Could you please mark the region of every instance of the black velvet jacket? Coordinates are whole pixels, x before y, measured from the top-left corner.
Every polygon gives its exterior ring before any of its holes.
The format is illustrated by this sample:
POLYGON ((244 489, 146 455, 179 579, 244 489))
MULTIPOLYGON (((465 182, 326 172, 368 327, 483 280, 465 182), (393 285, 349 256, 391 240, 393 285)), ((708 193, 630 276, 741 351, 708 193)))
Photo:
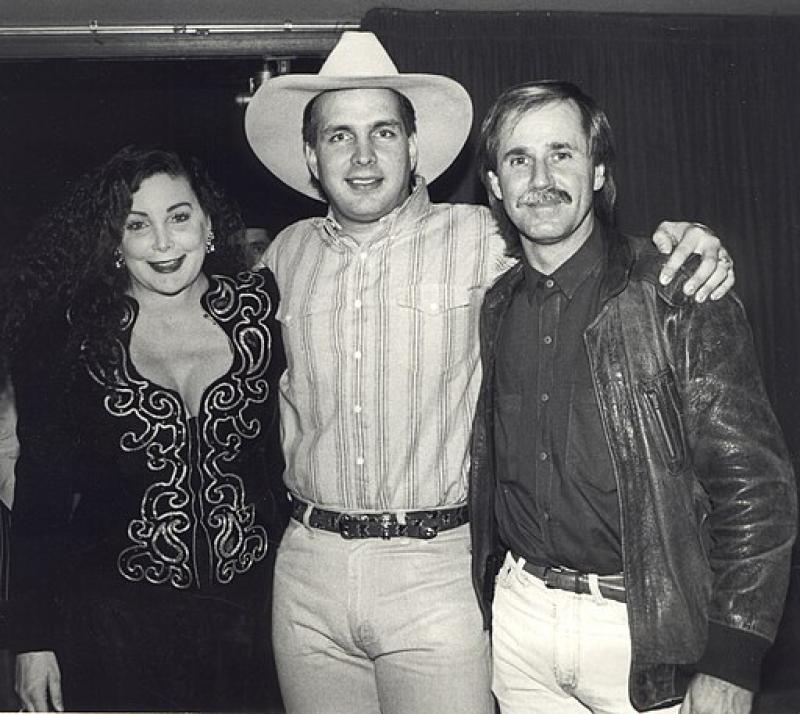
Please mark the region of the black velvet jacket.
MULTIPOLYGON (((683 279, 663 288, 657 281, 662 257, 647 243, 611 233, 609 239, 600 313, 583 334, 615 474, 621 514, 622 546, 632 644, 631 701, 641 711, 681 698, 694 668, 755 689, 761 658, 775 635, 783 608, 796 526, 795 481, 780 430, 762 386, 750 331, 740 301, 732 294, 714 303, 697 304, 681 292, 683 279)), ((520 265, 504 274, 486 295, 481 318, 481 350, 484 371, 471 449, 470 505, 473 540, 473 580, 489 627, 494 578, 503 557, 494 519, 492 392, 496 340, 510 299, 523 278, 520 265)))
POLYGON ((223 599, 246 608, 263 607, 267 595, 269 551, 276 546, 286 520, 286 500, 281 481, 283 468, 278 429, 277 384, 285 365, 279 326, 275 319, 278 292, 271 273, 209 276, 210 287, 201 300, 205 309, 229 337, 233 355, 231 368, 205 389, 198 414, 191 418, 177 393, 142 378, 130 360, 129 345, 139 307, 129 298, 110 354, 86 338, 80 346, 79 366, 71 372, 55 368, 59 361, 75 353, 64 350, 71 327, 65 314, 42 330, 26 358, 14 371, 20 446, 12 530, 11 602, 13 646, 19 651, 55 649, 60 632, 60 607, 81 589, 138 602, 189 596, 223 599))

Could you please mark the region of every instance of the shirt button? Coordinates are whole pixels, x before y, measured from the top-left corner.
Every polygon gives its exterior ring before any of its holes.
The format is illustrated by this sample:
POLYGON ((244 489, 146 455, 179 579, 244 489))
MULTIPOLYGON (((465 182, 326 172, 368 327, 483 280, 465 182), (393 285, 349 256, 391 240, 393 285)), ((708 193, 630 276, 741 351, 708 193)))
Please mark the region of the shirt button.
POLYGON ((549 512, 545 511, 543 514, 543 517, 545 521, 549 521, 551 516, 550 516, 549 512))
POLYGON ((437 312, 439 309, 439 304, 434 302, 430 304, 430 310, 433 312, 437 312))
POLYGON ((367 259, 367 253, 365 252, 361 252, 359 255, 360 260, 362 260, 363 261, 367 259))
POLYGON ((364 458, 360 456, 356 458, 356 464, 360 466, 364 464, 364 458))
POLYGON ((548 402, 550 397, 548 393, 544 393, 542 394, 541 394, 540 398, 542 402, 548 402))
POLYGON ((553 288, 555 284, 554 280, 550 279, 545 280, 545 286, 549 289, 553 288))
POLYGON ((545 452, 540 452, 539 455, 539 460, 542 461, 546 461, 548 458, 548 454, 545 452))
POLYGON ((360 360, 362 355, 361 351, 360 350, 356 350, 353 355, 356 360, 360 360))
POLYGON ((361 308, 362 304, 362 302, 359 298, 354 301, 354 305, 356 309, 361 308))
POLYGON ((548 345, 552 344, 553 340, 552 336, 546 335, 543 339, 544 344, 548 345))
POLYGON ((362 406, 360 405, 355 405, 354 408, 354 412, 357 413, 361 413, 362 411, 362 406))

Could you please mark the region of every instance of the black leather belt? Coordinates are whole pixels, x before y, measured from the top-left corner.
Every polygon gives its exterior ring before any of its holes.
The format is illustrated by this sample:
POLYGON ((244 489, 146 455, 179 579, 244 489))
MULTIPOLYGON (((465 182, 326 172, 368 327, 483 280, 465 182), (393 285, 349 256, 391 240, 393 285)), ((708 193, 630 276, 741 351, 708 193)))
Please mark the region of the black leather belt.
POLYGON ((339 533, 345 539, 379 538, 386 539, 397 537, 432 539, 439 533, 463 525, 469 521, 467 505, 446 509, 405 512, 405 517, 399 521, 397 512, 371 513, 348 513, 316 507, 292 496, 292 516, 297 520, 318 529, 339 533), (311 514, 305 514, 309 508, 311 514))
MULTIPOLYGON (((523 566, 523 570, 543 581, 546 587, 584 594, 590 594, 589 578, 587 574, 565 568, 535 565, 526 561, 523 566)), ((606 598, 621 602, 626 602, 626 596, 624 580, 624 574, 598 576, 598 585, 600 593, 606 598)))

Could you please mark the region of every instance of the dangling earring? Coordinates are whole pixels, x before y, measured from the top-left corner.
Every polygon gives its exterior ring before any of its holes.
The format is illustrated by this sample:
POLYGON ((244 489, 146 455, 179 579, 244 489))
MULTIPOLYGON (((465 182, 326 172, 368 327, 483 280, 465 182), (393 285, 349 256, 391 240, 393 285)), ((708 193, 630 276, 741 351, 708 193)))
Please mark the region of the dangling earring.
POLYGON ((209 231, 206 240, 206 253, 209 254, 215 252, 216 247, 214 242, 215 240, 215 235, 212 227, 209 231))
POLYGON ((114 258, 115 256, 114 267, 118 270, 122 270, 125 266, 125 262, 121 250, 118 248, 114 248, 114 258))

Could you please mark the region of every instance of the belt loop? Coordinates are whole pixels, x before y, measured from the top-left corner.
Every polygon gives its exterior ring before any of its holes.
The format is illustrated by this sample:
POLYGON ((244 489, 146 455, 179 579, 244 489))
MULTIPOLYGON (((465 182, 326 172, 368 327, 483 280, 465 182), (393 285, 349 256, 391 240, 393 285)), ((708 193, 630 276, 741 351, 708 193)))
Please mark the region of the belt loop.
POLYGON ((598 575, 594 573, 587 574, 588 586, 594 603, 602 606, 608 603, 600 591, 598 575))
POLYGON ((509 550, 503 559, 503 563, 495 578, 496 585, 507 588, 511 587, 511 578, 516 568, 516 563, 512 554, 509 550))
POLYGON ((516 561, 514 565, 514 574, 519 582, 524 585, 527 584, 524 573, 524 567, 527 561, 524 557, 520 556, 516 561))
POLYGON ((305 527, 309 532, 310 536, 314 536, 314 530, 310 523, 311 514, 312 516, 313 507, 309 502, 304 505, 306 506, 302 517, 302 522, 305 527))

